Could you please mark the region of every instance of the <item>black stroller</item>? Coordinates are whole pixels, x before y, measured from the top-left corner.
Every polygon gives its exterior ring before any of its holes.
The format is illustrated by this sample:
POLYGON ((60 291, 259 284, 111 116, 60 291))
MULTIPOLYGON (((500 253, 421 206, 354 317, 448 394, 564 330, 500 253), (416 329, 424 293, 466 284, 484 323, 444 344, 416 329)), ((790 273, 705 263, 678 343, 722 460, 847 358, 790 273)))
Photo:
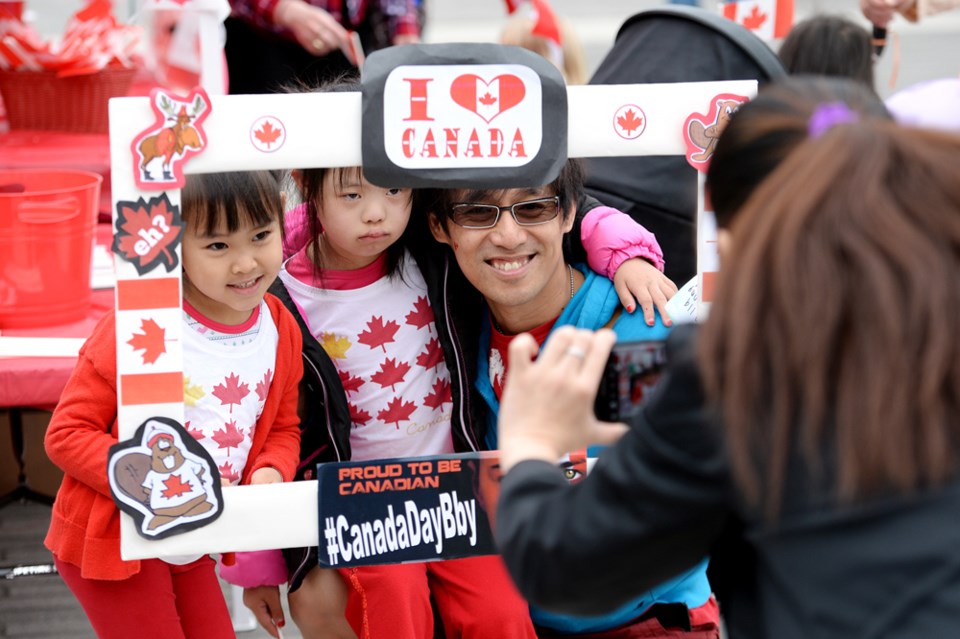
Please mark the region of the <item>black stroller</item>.
MULTIPOLYGON (((755 79, 762 83, 787 74, 774 52, 761 40, 742 26, 708 10, 693 7, 671 6, 644 11, 629 18, 620 28, 614 43, 588 84, 664 83, 755 79)), ((696 274, 696 234, 697 182, 696 173, 683 156, 590 158, 586 162, 586 191, 602 202, 626 212, 656 235, 666 258, 666 275, 680 286, 696 274)))

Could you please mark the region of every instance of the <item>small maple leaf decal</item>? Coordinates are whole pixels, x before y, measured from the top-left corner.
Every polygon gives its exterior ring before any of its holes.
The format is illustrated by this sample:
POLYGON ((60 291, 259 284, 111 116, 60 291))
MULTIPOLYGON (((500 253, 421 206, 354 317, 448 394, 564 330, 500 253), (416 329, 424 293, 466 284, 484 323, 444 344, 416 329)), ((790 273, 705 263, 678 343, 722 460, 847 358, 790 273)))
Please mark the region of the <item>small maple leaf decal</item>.
POLYGON ((192 407, 196 405, 197 401, 203 398, 206 394, 200 385, 191 385, 189 376, 183 376, 184 401, 185 405, 192 407))
POLYGON ((633 110, 629 109, 621 116, 617 118, 617 123, 628 135, 631 134, 643 124, 642 118, 638 118, 633 110))
POLYGON ((183 231, 183 226, 178 207, 171 204, 165 192, 160 197, 152 198, 148 202, 141 198, 136 202, 122 201, 117 203, 116 231, 112 248, 121 258, 133 264, 141 276, 159 265, 163 265, 169 273, 179 264, 176 249, 183 231))
POLYGON ((126 342, 136 351, 143 350, 142 358, 143 364, 153 364, 165 351, 165 329, 161 328, 153 319, 146 319, 141 321, 140 333, 134 333, 132 337, 126 342))
POLYGON ((236 469, 234 469, 230 461, 225 461, 224 464, 218 467, 219 472, 222 479, 225 479, 232 483, 239 480, 240 476, 236 469))
POLYGON ((255 391, 260 401, 266 401, 270 386, 272 371, 268 368, 262 380, 257 383, 255 387, 255 391))
POLYGON ((452 403, 451 387, 449 381, 438 378, 433 387, 433 392, 427 395, 423 401, 424 405, 431 408, 439 408, 445 403, 452 403))
POLYGON ((751 11, 744 19, 742 24, 747 28, 751 30, 755 30, 762 26, 767 19, 767 14, 763 13, 757 5, 754 5, 751 11))
POLYGON ((492 96, 488 91, 482 97, 478 98, 478 101, 485 106, 489 106, 495 103, 498 100, 492 96))
POLYGON ((367 411, 359 409, 352 402, 348 404, 349 406, 350 416, 354 427, 358 427, 367 423, 371 419, 371 415, 367 411))
POLYGON ((234 373, 224 378, 224 384, 220 384, 215 386, 212 394, 220 400, 222 405, 230 405, 230 411, 232 414, 232 405, 239 405, 242 401, 244 397, 250 393, 249 386, 245 383, 240 383, 239 376, 234 373))
POLYGON ((360 386, 367 382, 360 377, 352 376, 349 372, 342 370, 338 370, 338 373, 344 390, 346 394, 358 392, 360 386))
POLYGON ((401 397, 396 397, 389 402, 386 408, 379 411, 377 417, 382 421, 386 423, 394 423, 399 430, 399 421, 407 421, 417 406, 412 402, 404 402, 401 397))
POLYGON ((418 297, 414 306, 414 310, 407 314, 405 318, 407 324, 415 326, 419 329, 429 325, 434 319, 434 314, 426 296, 418 297))
POLYGON ((198 441, 204 439, 205 437, 204 433, 199 429, 192 429, 190 426, 191 422, 187 421, 184 425, 185 430, 195 439, 198 441))
POLYGON ((320 337, 319 342, 322 347, 331 359, 342 359, 346 357, 346 354, 352 344, 346 336, 339 336, 330 332, 323 332, 320 337))
POLYGON ((399 324, 392 320, 384 324, 382 316, 374 316, 367 324, 368 330, 361 332, 358 336, 358 341, 363 344, 367 345, 371 348, 380 347, 386 352, 385 344, 395 341, 394 337, 399 328, 399 324))
POLYGON ((269 149, 270 145, 275 142, 280 136, 283 130, 273 127, 270 121, 266 121, 259 129, 254 132, 255 137, 269 149))
POLYGON ((380 370, 371 376, 370 380, 380 384, 381 388, 385 388, 389 386, 395 391, 394 385, 404 380, 406 373, 410 370, 411 366, 405 362, 397 363, 396 359, 387 358, 381 365, 380 370))
POLYGON ((169 478, 164 480, 163 483, 166 489, 161 492, 163 497, 168 498, 178 497, 190 491, 192 487, 189 481, 187 482, 183 482, 179 475, 171 475, 169 478))
POLYGON ((238 429, 235 421, 231 420, 225 423, 223 429, 214 432, 212 438, 218 445, 218 449, 226 448, 228 457, 231 449, 237 447, 244 439, 244 434, 242 430, 238 429))
POLYGON ((437 338, 432 338, 425 347, 425 350, 418 355, 417 360, 417 364, 428 370, 435 367, 443 361, 443 354, 441 345, 437 338))

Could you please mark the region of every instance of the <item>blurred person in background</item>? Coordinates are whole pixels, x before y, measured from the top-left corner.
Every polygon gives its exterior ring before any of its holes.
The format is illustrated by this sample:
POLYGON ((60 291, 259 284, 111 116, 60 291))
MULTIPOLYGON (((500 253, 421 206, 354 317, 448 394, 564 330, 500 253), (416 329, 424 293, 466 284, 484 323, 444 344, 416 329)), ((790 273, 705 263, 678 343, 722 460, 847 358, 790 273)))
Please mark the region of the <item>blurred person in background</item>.
POLYGON ((507 0, 507 7, 510 14, 499 35, 499 42, 503 44, 519 46, 537 53, 551 62, 562 72, 567 85, 580 85, 587 81, 586 63, 582 46, 570 21, 556 15, 547 0, 523 0, 518 3, 513 0, 507 0))
POLYGON ((870 33, 860 25, 844 17, 831 15, 816 15, 794 25, 780 47, 778 55, 790 75, 811 74, 852 78, 874 91, 874 52, 870 33))

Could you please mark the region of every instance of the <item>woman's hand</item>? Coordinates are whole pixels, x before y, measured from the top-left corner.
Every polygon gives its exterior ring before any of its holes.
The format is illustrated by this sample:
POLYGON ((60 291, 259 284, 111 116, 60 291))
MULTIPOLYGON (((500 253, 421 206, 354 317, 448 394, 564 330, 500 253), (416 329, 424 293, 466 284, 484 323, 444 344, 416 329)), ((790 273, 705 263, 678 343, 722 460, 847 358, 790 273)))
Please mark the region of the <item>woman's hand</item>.
POLYGON ((634 312, 634 298, 641 308, 647 325, 652 326, 655 321, 654 308, 658 309, 664 326, 670 326, 672 322, 666 309, 666 304, 678 291, 677 286, 651 263, 641 258, 632 258, 623 262, 615 272, 614 281, 615 288, 624 307, 629 312, 634 312))
POLYGON ((498 424, 501 464, 504 473, 521 460, 534 459, 556 462, 566 453, 592 445, 602 445, 614 443, 626 430, 625 424, 599 422, 594 415, 594 404, 600 380, 616 337, 613 331, 606 329, 595 332, 560 326, 552 335, 538 357, 538 346, 530 334, 521 334, 511 342, 509 353, 510 367, 500 406, 498 424))
POLYGON ((291 31, 298 42, 305 50, 317 56, 326 55, 347 45, 349 36, 346 29, 326 11, 299 0, 280 0, 274 10, 273 17, 275 24, 291 31))
POLYGON ((860 5, 864 16, 873 24, 879 27, 885 27, 893 18, 896 13, 903 11, 915 4, 916 0, 861 0, 860 5))

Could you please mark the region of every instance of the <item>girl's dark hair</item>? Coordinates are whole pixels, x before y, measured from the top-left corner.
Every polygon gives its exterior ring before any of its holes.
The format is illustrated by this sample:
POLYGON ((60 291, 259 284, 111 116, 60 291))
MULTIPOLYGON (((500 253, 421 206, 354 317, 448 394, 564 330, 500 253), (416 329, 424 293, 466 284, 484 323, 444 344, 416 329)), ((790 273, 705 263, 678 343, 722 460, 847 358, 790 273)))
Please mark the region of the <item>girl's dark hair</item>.
POLYGON ((828 15, 817 15, 796 24, 782 43, 778 55, 790 75, 813 74, 850 78, 874 91, 874 66, 872 36, 866 29, 852 21, 840 16, 828 15))
POLYGON ((184 221, 194 225, 199 232, 208 235, 224 230, 231 233, 247 225, 258 227, 277 221, 283 229, 283 211, 279 185, 270 171, 240 171, 236 172, 198 174, 187 175, 181 194, 181 210, 184 221))
MULTIPOLYGON (((315 250, 320 244, 323 231, 318 214, 318 203, 322 202, 324 193, 323 184, 326 175, 331 171, 339 189, 349 178, 364 176, 360 167, 342 167, 336 168, 324 167, 301 169, 299 183, 302 199, 307 209, 309 234, 315 249, 311 253, 316 278, 321 281, 324 267, 320 250, 315 250)), ((315 88, 311 92, 323 93, 361 92, 362 88, 359 79, 353 76, 344 76, 315 88)), ((407 242, 402 238, 389 246, 386 251, 387 271, 391 277, 400 275, 407 242)), ((419 198, 411 195, 411 207, 417 204, 419 198)), ((301 91, 305 88, 299 87, 301 91)))
MULTIPOLYGON (((955 470, 960 421, 960 285, 960 179, 960 136, 905 128, 882 119, 862 118, 801 141, 751 196, 730 226, 733 251, 724 257, 715 300, 700 337, 700 364, 708 396, 721 415, 735 476, 749 498, 774 516, 780 505, 788 467, 799 461, 835 486, 838 498, 847 501, 889 491, 906 491, 945 482, 955 470)), ((792 112, 784 107, 759 129, 774 138, 774 123, 792 133, 792 112)))
POLYGON ((706 189, 719 227, 727 227, 761 182, 795 149, 809 138, 809 119, 816 109, 825 103, 840 102, 863 118, 873 117, 891 119, 888 111, 878 96, 862 85, 848 79, 817 76, 796 76, 783 78, 763 86, 756 97, 741 107, 732 117, 719 138, 707 172, 706 189))

